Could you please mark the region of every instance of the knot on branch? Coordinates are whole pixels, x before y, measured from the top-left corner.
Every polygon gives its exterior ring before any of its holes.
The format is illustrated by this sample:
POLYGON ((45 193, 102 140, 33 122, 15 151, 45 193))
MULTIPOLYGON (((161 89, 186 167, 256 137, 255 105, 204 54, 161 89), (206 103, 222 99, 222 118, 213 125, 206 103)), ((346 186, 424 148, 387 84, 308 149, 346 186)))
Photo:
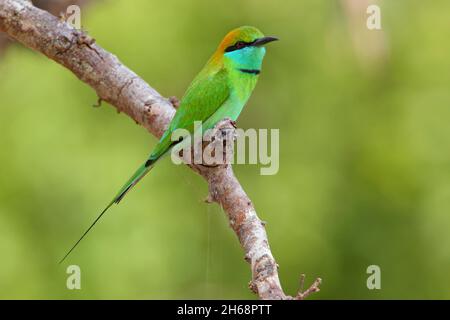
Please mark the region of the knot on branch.
POLYGON ((180 105, 180 103, 179 99, 175 96, 172 96, 168 98, 169 101, 175 109, 178 109, 180 105))

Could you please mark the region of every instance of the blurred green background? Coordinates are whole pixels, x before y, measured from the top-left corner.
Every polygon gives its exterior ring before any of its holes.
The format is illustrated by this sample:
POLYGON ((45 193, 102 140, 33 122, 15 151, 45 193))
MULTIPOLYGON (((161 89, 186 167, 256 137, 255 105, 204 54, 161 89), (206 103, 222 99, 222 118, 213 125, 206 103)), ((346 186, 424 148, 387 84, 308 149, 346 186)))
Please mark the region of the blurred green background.
MULTIPOLYGON (((92 2, 82 9, 82 26, 103 46, 165 96, 180 96, 229 30, 240 25, 255 25, 268 35, 276 35, 282 40, 269 46, 259 83, 238 124, 243 128, 280 128, 280 172, 273 176, 260 176, 258 165, 235 165, 236 173, 266 224, 271 246, 280 268, 280 277, 286 293, 295 294, 300 273, 306 273, 308 284, 318 275, 324 279, 321 292, 314 295, 314 299, 361 298, 450 298, 450 125, 449 1, 381 1, 382 30, 367 31, 365 7, 354 1, 321 0, 251 1, 188 1, 108 0, 92 2), (366 289, 366 268, 373 263, 381 268, 381 290, 366 289)), ((0 59, 0 298, 134 299, 211 298, 256 298, 247 288, 251 273, 235 235, 231 230, 221 208, 203 203, 208 191, 204 181, 187 168, 164 160, 119 206, 115 206, 62 266, 56 263, 150 151, 157 139, 105 103, 99 108, 91 107, 97 99, 94 91, 56 63, 19 45, 11 46, 0 59), (67 290, 65 268, 70 264, 80 265, 82 290, 67 290)))

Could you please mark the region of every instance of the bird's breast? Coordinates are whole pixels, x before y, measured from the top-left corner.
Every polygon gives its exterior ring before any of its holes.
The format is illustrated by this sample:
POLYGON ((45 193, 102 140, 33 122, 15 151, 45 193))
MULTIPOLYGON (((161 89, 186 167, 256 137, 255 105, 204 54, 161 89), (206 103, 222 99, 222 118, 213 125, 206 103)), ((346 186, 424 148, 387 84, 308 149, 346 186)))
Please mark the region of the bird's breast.
POLYGON ((231 91, 241 103, 245 104, 249 98, 255 87, 259 76, 259 72, 253 71, 249 71, 247 72, 240 69, 234 69, 230 76, 231 78, 231 91))

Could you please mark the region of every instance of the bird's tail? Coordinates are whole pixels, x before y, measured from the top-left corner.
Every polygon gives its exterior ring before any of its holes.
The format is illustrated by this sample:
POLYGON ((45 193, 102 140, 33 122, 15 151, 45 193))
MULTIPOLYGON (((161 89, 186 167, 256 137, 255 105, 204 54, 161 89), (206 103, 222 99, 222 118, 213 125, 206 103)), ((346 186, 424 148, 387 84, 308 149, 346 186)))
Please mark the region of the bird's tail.
POLYGON ((156 160, 152 160, 150 159, 137 170, 130 178, 127 182, 120 190, 116 196, 113 199, 106 207, 98 216, 89 227, 83 234, 79 239, 66 254, 59 262, 59 264, 63 262, 77 246, 88 233, 113 204, 118 204, 131 189, 150 171, 153 167, 156 160))

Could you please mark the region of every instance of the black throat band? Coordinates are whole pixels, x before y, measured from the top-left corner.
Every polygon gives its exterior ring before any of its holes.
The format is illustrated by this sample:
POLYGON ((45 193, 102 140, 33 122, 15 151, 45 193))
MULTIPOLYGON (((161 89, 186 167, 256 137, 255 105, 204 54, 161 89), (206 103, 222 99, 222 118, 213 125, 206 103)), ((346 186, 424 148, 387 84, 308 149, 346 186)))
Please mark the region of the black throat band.
POLYGON ((241 70, 241 72, 250 74, 259 75, 261 71, 257 69, 239 69, 240 72, 241 70))

